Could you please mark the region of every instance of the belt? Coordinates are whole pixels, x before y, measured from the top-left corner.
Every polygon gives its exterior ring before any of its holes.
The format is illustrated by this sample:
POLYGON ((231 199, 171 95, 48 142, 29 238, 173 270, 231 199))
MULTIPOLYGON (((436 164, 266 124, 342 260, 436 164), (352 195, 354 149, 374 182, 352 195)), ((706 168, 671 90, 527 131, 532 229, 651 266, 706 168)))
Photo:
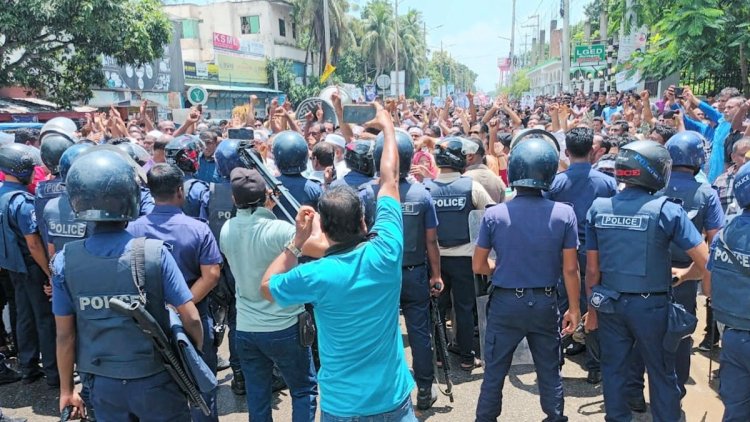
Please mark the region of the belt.
POLYGON ((531 288, 510 288, 500 287, 494 286, 502 291, 505 291, 509 293, 513 292, 518 299, 524 296, 526 292, 530 292, 535 294, 540 293, 550 296, 558 290, 556 286, 545 287, 531 288))
POLYGON ((649 297, 652 296, 661 296, 666 295, 669 293, 667 292, 654 292, 638 293, 624 292, 620 292, 620 295, 635 296, 640 296, 644 298, 644 299, 649 297))

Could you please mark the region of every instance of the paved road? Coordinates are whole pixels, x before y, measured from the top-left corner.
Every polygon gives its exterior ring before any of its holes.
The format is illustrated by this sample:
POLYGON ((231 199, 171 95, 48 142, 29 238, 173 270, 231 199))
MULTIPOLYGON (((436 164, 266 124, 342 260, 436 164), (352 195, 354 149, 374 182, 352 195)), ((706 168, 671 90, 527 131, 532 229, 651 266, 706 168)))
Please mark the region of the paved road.
MULTIPOLYGON (((601 386, 591 386, 585 382, 586 372, 583 368, 583 356, 579 355, 567 360, 563 368, 566 413, 572 421, 604 421, 601 386)), ((57 391, 49 390, 43 381, 28 386, 17 383, 0 387, 0 405, 9 416, 23 416, 34 422, 57 421, 56 414, 58 396, 57 391)), ((540 408, 535 374, 532 365, 514 365, 503 390, 504 406, 500 421, 540 421, 545 417, 540 408)), ((697 350, 693 356, 692 376, 683 405, 686 422, 707 422, 720 421, 723 409, 716 390, 708 385, 708 357, 697 350)), ((453 404, 441 395, 434 408, 426 412, 417 412, 420 420, 457 422, 472 421, 481 383, 483 371, 479 369, 470 374, 458 370, 453 373, 455 386, 454 391, 456 400, 453 404)), ((230 390, 231 371, 225 371, 218 374, 221 384, 219 392, 221 422, 238 422, 248 420, 244 398, 236 396, 230 390)), ((274 416, 277 421, 291 421, 291 400, 287 390, 276 395, 274 405, 274 416)), ((638 415, 634 420, 638 422, 652 421, 649 415, 638 415)), ((702 338, 702 322, 696 334, 697 342, 702 338)), ((226 344, 221 352, 227 357, 226 344)), ((714 362, 713 370, 719 366, 714 362)), ((704 311, 700 306, 699 313, 704 311)), ((456 359, 454 367, 459 363, 456 359)))

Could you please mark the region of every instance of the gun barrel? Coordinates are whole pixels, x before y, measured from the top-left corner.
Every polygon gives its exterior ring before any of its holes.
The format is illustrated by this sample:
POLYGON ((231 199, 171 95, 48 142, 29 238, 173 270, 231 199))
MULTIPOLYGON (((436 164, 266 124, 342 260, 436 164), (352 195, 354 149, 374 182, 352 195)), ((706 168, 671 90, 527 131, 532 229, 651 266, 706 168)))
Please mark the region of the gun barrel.
POLYGON ((277 205, 287 217, 293 223, 296 216, 299 210, 300 206, 298 202, 291 194, 281 181, 276 178, 267 168, 258 154, 254 147, 245 143, 241 143, 238 152, 244 165, 248 168, 254 168, 261 174, 266 184, 272 191, 275 197, 283 197, 290 206, 291 210, 289 210, 279 201, 276 202, 277 205))

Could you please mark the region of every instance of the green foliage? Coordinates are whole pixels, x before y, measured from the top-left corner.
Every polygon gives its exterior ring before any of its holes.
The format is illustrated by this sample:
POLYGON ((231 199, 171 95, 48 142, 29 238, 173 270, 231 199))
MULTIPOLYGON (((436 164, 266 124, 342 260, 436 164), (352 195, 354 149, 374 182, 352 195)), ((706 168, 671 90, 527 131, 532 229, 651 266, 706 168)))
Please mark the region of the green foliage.
POLYGON ((275 69, 276 73, 279 90, 287 94, 287 98, 295 105, 307 98, 317 96, 323 86, 316 80, 312 80, 306 85, 295 83, 296 76, 292 70, 292 61, 283 59, 273 59, 267 61, 267 73, 272 76, 275 69))
POLYGON ((527 70, 523 69, 519 69, 512 74, 509 85, 503 87, 499 87, 498 90, 501 94, 507 95, 511 98, 520 98, 524 92, 530 91, 530 81, 527 74, 527 70))
POLYGON ((138 65, 153 61, 162 55, 164 45, 169 43, 172 31, 172 24, 162 10, 159 0, 5 0, 0 11, 0 86, 24 86, 63 106, 69 106, 72 101, 85 101, 91 97, 91 87, 105 84, 101 68, 102 55, 112 56, 119 64, 131 64, 138 65))

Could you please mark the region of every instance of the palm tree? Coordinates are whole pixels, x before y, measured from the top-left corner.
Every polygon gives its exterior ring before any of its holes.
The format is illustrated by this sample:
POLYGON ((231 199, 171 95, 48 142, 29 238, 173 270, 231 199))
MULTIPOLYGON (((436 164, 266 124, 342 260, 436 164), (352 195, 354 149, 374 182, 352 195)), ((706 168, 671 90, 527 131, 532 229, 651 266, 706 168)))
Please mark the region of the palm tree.
POLYGON ((335 63, 338 59, 340 48, 346 44, 352 42, 353 36, 348 26, 349 18, 347 14, 350 5, 347 0, 295 0, 295 9, 299 26, 310 31, 306 53, 305 65, 307 65, 307 59, 314 41, 318 47, 319 64, 322 68, 328 60, 328 52, 325 47, 324 7, 323 2, 328 1, 330 36, 330 45, 333 51, 331 62, 335 63))
POLYGON ((401 58, 405 72, 405 79, 404 83, 407 90, 413 84, 416 79, 426 71, 426 47, 424 41, 423 23, 421 12, 410 8, 406 15, 399 17, 399 57, 401 58))
POLYGON ((375 64, 376 75, 380 75, 390 60, 394 56, 395 50, 395 35, 393 10, 388 2, 384 0, 372 0, 367 6, 362 16, 364 21, 364 34, 361 42, 362 54, 375 64))

